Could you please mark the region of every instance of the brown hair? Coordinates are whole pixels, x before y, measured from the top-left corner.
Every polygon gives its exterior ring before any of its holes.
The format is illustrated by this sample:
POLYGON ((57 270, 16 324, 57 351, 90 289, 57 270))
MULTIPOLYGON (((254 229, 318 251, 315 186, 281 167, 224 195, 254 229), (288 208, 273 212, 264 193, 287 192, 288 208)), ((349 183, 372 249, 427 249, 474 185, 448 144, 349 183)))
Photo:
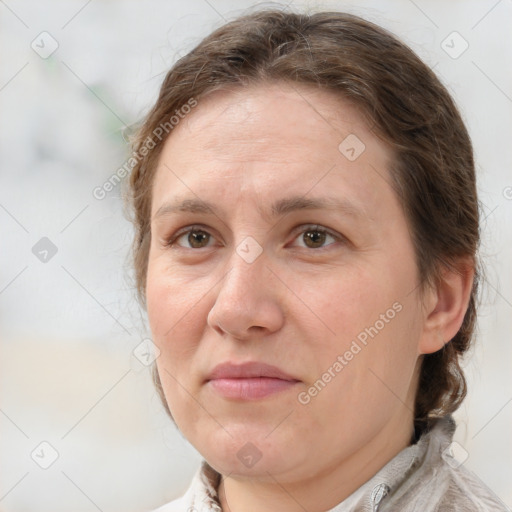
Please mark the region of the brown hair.
MULTIPOLYGON (((479 241, 479 216, 472 145, 463 121, 450 95, 432 71, 405 45, 384 29, 356 16, 338 12, 294 13, 277 10, 260 10, 231 21, 213 32, 174 65, 165 78, 157 101, 145 119, 133 143, 134 154, 139 155, 155 137, 158 127, 167 125, 166 133, 134 166, 130 177, 129 204, 134 216, 135 236, 133 246, 133 260, 138 296, 144 307, 148 256, 150 239, 151 186, 165 137, 173 131, 168 120, 182 107, 216 90, 234 86, 240 87, 265 82, 286 82, 312 85, 334 93, 355 104, 366 117, 377 134, 391 145, 395 157, 391 171, 393 183, 409 223, 415 247, 422 287, 437 284, 443 266, 455 267, 459 257, 469 257, 474 263, 476 272, 468 308, 459 332, 438 352, 423 356, 415 407, 416 425, 421 428, 428 425, 431 419, 451 413, 459 406, 466 394, 466 384, 459 360, 469 347, 475 327, 477 289, 479 278, 477 252, 479 241)), ((168 413, 158 374, 155 369, 155 383, 168 413)))

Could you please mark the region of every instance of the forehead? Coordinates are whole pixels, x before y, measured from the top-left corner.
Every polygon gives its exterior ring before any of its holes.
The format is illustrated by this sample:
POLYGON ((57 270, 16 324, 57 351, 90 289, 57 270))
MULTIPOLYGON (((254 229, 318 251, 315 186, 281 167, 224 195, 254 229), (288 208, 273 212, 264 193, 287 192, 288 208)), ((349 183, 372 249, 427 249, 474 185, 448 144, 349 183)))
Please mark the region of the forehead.
POLYGON ((332 93, 309 86, 285 84, 272 84, 218 91, 198 101, 198 106, 177 125, 166 141, 160 158, 154 184, 153 214, 159 206, 159 202, 173 192, 181 196, 187 190, 198 195, 211 194, 215 188, 227 199, 234 189, 243 194, 251 194, 260 201, 284 191, 304 194, 313 189, 317 191, 336 190, 341 194, 358 195, 361 202, 370 203, 381 199, 375 193, 378 188, 389 188, 388 165, 391 158, 391 151, 369 128, 364 118, 355 106, 332 93))
POLYGON ((275 151, 284 144, 304 150, 303 143, 308 142, 307 147, 322 142, 326 145, 334 142, 333 150, 337 150, 336 140, 351 133, 358 133, 362 139, 374 138, 358 108, 330 91, 322 90, 312 86, 284 83, 275 83, 217 91, 200 100, 198 106, 176 127, 168 141, 172 146, 172 139, 179 134, 181 145, 186 137, 188 144, 201 145, 201 150, 219 155, 227 152, 231 156, 261 156, 261 151, 275 151))

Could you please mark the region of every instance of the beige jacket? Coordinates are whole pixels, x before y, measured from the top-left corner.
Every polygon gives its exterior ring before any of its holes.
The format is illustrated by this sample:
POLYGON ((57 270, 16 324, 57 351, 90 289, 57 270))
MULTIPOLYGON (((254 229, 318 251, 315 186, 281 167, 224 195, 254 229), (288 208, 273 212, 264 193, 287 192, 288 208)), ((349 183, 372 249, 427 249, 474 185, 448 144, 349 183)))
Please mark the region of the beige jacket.
MULTIPOLYGON (((420 438, 418 442, 404 449, 390 461, 372 478, 350 496, 328 512, 495 512, 511 511, 502 501, 472 473, 452 456, 452 440, 455 429, 455 422, 449 416, 438 421, 434 427, 420 438)), ((222 512, 217 496, 217 489, 221 476, 204 461, 183 497, 159 508, 152 512, 222 512)))

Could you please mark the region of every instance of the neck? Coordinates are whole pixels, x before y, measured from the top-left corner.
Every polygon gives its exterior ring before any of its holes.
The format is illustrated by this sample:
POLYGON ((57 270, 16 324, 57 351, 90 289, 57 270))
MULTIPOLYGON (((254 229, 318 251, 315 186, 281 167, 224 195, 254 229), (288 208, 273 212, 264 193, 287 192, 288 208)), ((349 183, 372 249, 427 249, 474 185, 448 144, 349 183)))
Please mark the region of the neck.
POLYGON ((236 476, 222 477, 218 493, 223 512, 240 512, 248 510, 252 512, 266 512, 277 510, 284 512, 324 512, 338 505, 366 482, 396 455, 410 444, 413 431, 413 424, 411 414, 406 418, 401 414, 396 420, 392 421, 364 446, 345 460, 337 461, 313 474, 309 472, 307 477, 298 479, 294 482, 280 483, 278 475, 260 480, 241 478, 236 476))

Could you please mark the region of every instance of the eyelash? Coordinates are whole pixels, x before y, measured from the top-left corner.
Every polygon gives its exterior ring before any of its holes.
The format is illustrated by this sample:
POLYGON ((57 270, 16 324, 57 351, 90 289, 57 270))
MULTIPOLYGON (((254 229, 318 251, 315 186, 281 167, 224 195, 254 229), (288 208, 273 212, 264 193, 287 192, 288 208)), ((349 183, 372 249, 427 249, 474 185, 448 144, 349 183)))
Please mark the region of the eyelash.
MULTIPOLYGON (((164 241, 164 246, 168 248, 173 248, 176 246, 176 242, 183 236, 195 231, 201 231, 206 233, 211 236, 214 236, 206 229, 200 225, 193 225, 181 230, 174 235, 164 241)), ((346 240, 343 236, 338 234, 319 225, 313 224, 299 226, 302 229, 295 235, 293 240, 295 240, 302 234, 308 231, 314 231, 331 236, 333 238, 338 242, 342 242, 346 240)), ((319 252, 334 244, 332 243, 318 248, 300 247, 303 249, 308 249, 319 252)), ((209 246, 197 248, 177 246, 180 248, 193 250, 208 249, 209 246)))

